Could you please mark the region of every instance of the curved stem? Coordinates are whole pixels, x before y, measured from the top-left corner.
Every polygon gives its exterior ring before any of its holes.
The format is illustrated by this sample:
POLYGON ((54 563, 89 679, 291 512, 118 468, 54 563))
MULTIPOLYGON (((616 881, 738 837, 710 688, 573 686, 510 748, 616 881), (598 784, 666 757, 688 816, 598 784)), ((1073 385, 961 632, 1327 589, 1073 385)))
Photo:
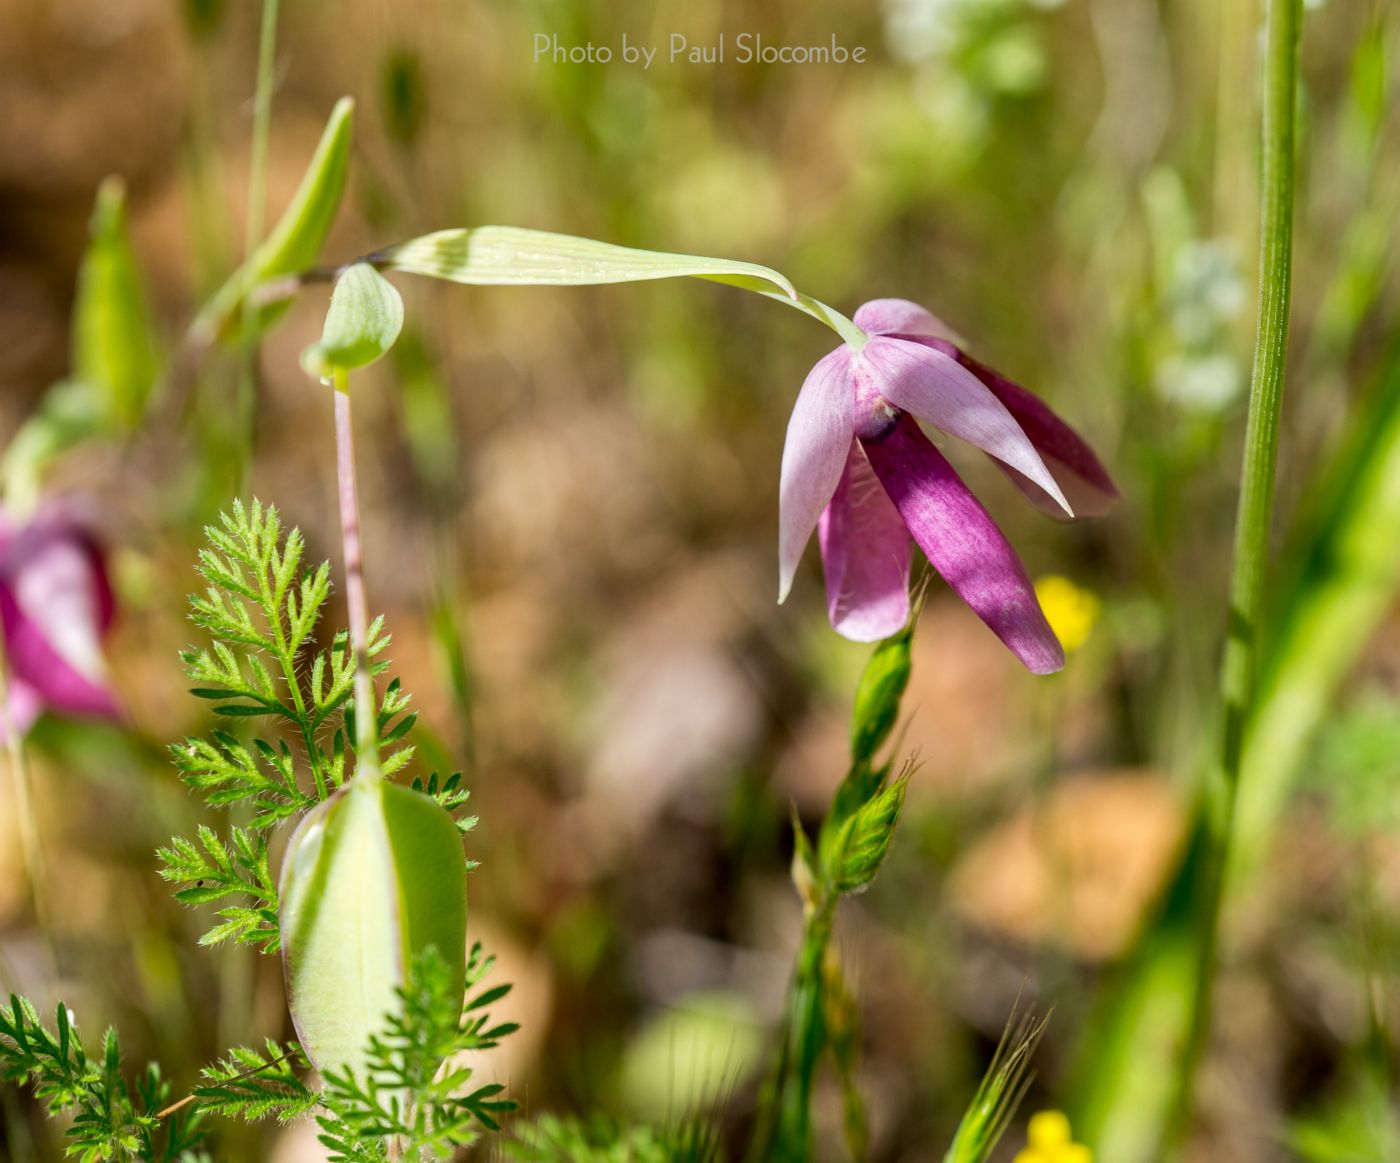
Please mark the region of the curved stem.
POLYGON ((1174 1141, 1184 1135, 1193 1105, 1195 1076, 1211 1024, 1212 984, 1218 950, 1226 875, 1234 835, 1244 731, 1255 693, 1260 617, 1264 600, 1289 329, 1295 165, 1296 98, 1300 0, 1268 0, 1266 62, 1262 126, 1261 237, 1257 327, 1234 544, 1227 640, 1221 674, 1222 723, 1219 760, 1207 787, 1203 811, 1210 866, 1196 909, 1199 932, 1198 962, 1190 1029, 1181 1064, 1174 1141))
POLYGON ((334 394, 338 487, 348 615, 348 643, 355 665, 354 694, 356 737, 357 774, 378 771, 377 748, 377 709, 368 651, 368 611, 364 583, 357 482, 354 457, 351 402, 348 387, 348 372, 338 368, 335 372, 334 394))

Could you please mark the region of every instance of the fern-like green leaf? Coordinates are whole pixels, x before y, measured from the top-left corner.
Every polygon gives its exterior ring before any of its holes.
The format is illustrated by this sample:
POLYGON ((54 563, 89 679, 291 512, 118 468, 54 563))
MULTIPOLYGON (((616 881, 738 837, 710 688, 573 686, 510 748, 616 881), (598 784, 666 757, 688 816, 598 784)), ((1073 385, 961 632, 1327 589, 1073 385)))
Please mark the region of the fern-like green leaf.
POLYGON ((209 827, 201 826, 198 831, 198 844, 181 837, 173 838, 169 847, 158 849, 159 875, 167 881, 186 885, 174 894, 179 902, 192 906, 233 899, 215 914, 223 921, 200 938, 200 944, 215 945, 229 940, 258 947, 267 954, 280 949, 280 932, 278 922, 278 887, 270 869, 267 837, 235 827, 230 831, 230 842, 226 845, 209 827))

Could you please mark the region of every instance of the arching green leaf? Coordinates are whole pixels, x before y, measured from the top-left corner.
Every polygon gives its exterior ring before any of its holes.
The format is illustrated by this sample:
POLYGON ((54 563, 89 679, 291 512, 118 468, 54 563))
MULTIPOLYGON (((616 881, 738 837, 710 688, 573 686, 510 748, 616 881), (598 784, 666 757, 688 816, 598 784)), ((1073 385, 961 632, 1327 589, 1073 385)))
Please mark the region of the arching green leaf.
POLYGON ((383 256, 392 269, 467 284, 496 285, 591 285, 685 277, 696 277, 763 291, 777 291, 790 300, 797 300, 797 292, 787 278, 771 268, 730 260, 634 249, 574 236, 506 226, 483 226, 439 231, 404 243, 383 256))

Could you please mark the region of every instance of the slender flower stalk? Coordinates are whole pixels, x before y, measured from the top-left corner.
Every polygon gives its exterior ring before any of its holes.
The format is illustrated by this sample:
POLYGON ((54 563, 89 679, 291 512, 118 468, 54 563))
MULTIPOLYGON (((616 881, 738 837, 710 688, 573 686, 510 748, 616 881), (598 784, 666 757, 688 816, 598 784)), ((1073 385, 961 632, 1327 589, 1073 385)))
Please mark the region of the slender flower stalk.
POLYGON ((52 967, 57 971, 59 964, 50 921, 46 876, 30 775, 21 729, 10 710, 9 662, 0 642, 0 736, 3 736, 15 799, 15 808, 24 865, 39 930, 47 947, 52 967))
POLYGON ((17 520, 13 509, 0 509, 0 738, 4 743, 13 787, 22 854, 37 921, 53 965, 58 968, 42 847, 23 736, 46 709, 65 715, 114 718, 120 713, 102 653, 102 640, 114 619, 115 605, 101 546, 76 512, 61 504, 49 503, 17 520))
POLYGON ((348 371, 336 368, 334 390, 338 488, 348 616, 348 644, 355 661, 354 690, 356 733, 357 774, 378 771, 376 709, 368 649, 368 610, 364 583, 357 482, 354 457, 351 401, 348 388, 348 371))
POLYGON ((1211 1024, 1213 975, 1217 958, 1224 892, 1234 833, 1245 727, 1255 695, 1260 620, 1264 599, 1289 328, 1294 191, 1296 101, 1300 0, 1270 0, 1268 7, 1262 131, 1261 204, 1261 243, 1257 327, 1234 544, 1227 640, 1221 674, 1222 721, 1219 762, 1207 788, 1204 815, 1210 865, 1196 915, 1200 926, 1197 974, 1189 1034, 1180 1068, 1177 1114, 1171 1136, 1179 1143, 1187 1128, 1194 1103, 1195 1076, 1211 1024))

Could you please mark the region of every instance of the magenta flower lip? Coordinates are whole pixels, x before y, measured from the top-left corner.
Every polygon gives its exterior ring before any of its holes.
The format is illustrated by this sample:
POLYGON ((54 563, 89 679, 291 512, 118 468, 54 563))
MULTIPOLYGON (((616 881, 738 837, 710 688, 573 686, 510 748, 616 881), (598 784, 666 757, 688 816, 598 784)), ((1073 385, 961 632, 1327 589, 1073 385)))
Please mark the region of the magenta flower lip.
POLYGON ((9 693, 9 722, 23 734, 45 708, 72 715, 114 717, 119 709, 108 680, 101 642, 114 616, 114 603, 102 553, 94 536, 69 508, 50 503, 21 525, 0 510, 0 625, 3 631, 9 693))
POLYGON ((862 306, 853 321, 871 337, 859 351, 843 345, 818 362, 803 385, 789 423, 783 457, 780 494, 780 601, 785 600, 805 545, 818 526, 832 626, 849 639, 872 642, 896 632, 908 619, 911 542, 917 543, 936 570, 1033 673, 1050 673, 1063 667, 1064 652, 1044 616, 1022 563, 990 516, 916 422, 921 420, 986 452, 1036 506, 1066 518, 1104 513, 1118 497, 1112 480, 1089 446, 1037 396, 966 355, 953 341, 947 327, 916 303, 877 299, 862 306))

